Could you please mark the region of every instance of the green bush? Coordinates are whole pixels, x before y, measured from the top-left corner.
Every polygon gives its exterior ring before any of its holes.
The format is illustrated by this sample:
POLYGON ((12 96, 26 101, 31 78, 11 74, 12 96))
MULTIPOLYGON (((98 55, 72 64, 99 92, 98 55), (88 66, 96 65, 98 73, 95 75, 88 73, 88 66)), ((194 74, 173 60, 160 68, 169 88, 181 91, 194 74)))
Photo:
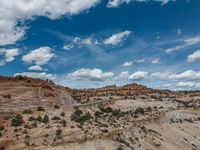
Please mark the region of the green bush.
POLYGON ((37 119, 32 116, 30 116, 29 119, 29 121, 33 121, 37 119))
POLYGON ((0 125, 0 131, 3 131, 5 128, 3 125, 0 125))
POLYGON ((45 111, 45 110, 42 106, 38 106, 37 109, 37 111, 45 111))
POLYGON ((54 118, 53 116, 51 120, 61 120, 61 118, 57 116, 54 116, 54 118))
POLYGON ((25 109, 23 112, 23 114, 32 114, 33 112, 30 108, 29 109, 25 109))
POLYGON ((17 114, 13 120, 12 119, 11 125, 14 126, 20 126, 24 123, 23 116, 19 114, 18 115, 17 114))
POLYGON ((82 123, 86 121, 91 119, 92 117, 90 113, 88 112, 84 114, 83 113, 81 110, 77 109, 71 116, 71 120, 77 122, 82 123))
POLYGON ((144 114, 144 109, 140 107, 139 107, 135 110, 135 114, 144 114))
POLYGON ((60 107, 61 106, 55 105, 54 104, 54 109, 59 109, 60 107))
POLYGON ((42 117, 40 115, 37 117, 37 121, 42 122, 42 117))
POLYGON ((66 128, 66 120, 62 120, 61 122, 64 128, 65 126, 66 128))
POLYGON ((65 112, 61 112, 61 116, 65 117, 63 116, 65 116, 65 112))
POLYGON ((7 94, 3 96, 3 97, 7 99, 11 99, 11 94, 7 94))
POLYGON ((48 115, 45 115, 42 122, 46 124, 49 123, 49 119, 48 115))

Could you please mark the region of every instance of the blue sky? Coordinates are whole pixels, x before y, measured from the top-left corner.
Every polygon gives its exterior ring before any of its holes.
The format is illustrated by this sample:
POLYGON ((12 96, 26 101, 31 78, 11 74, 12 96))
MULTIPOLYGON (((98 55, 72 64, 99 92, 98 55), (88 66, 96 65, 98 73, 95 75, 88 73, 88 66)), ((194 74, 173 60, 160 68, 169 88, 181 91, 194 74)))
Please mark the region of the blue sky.
POLYGON ((0 75, 9 76, 22 75, 46 79, 47 78, 54 80, 58 84, 76 88, 99 87, 112 84, 122 85, 128 83, 135 82, 143 84, 153 88, 167 88, 175 90, 188 89, 200 89, 200 10, 200 0, 83 0, 61 0, 57 2, 50 0, 49 1, 43 0, 39 1, 31 0, 28 2, 25 0, 1 0, 0 6, 0 75))

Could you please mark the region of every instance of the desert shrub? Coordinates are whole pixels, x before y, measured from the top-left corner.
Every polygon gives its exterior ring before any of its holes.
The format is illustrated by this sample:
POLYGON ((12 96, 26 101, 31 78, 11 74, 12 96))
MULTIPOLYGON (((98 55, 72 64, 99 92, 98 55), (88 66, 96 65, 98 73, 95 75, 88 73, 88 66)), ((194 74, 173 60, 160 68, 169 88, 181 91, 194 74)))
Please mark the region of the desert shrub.
POLYGON ((42 117, 40 115, 37 117, 37 121, 42 122, 42 117))
POLYGON ((23 112, 23 114, 32 114, 33 112, 30 108, 29 109, 25 109, 23 112))
POLYGON ((62 134, 62 130, 60 128, 56 130, 56 135, 59 136, 62 134))
POLYGON ((102 107, 99 109, 103 112, 108 113, 112 113, 112 111, 113 111, 111 107, 104 108, 102 107))
POLYGON ((92 117, 90 113, 88 112, 87 111, 84 115, 83 112, 81 110, 77 109, 71 116, 71 120, 77 122, 83 123, 84 122, 91 119, 92 117))
POLYGON ((144 114, 144 109, 140 107, 138 107, 135 111, 134 113, 137 114, 144 114))
POLYGON ((152 111, 152 108, 148 106, 146 109, 149 113, 150 112, 152 111))
POLYGON ((49 119, 48 115, 45 115, 42 121, 42 122, 46 124, 49 123, 49 119))
POLYGON ((120 109, 116 109, 112 111, 112 114, 117 117, 120 117, 121 116, 121 112, 120 109))
POLYGON ((37 111, 45 111, 45 110, 42 106, 38 106, 37 109, 37 111))
POLYGON ((58 105, 54 105, 54 109, 59 109, 61 107, 58 105))
POLYGON ((29 119, 29 121, 33 121, 37 119, 32 116, 30 116, 29 119))
POLYGON ((90 113, 88 112, 86 113, 82 116, 83 121, 84 120, 90 120, 92 117, 90 113))
POLYGON ((121 145, 116 149, 119 150, 123 150, 123 147, 121 145))
POLYGON ((49 137, 49 134, 45 134, 44 137, 47 137, 45 138, 49 137))
POLYGON ((5 128, 3 125, 0 125, 0 131, 3 131, 5 128))
POLYGON ((66 128, 66 120, 62 120, 61 122, 64 128, 65 126, 66 128))
POLYGON ((53 116, 51 120, 61 120, 61 118, 57 116, 54 116, 54 118, 53 116))
POLYGON ((22 80, 26 78, 21 75, 16 75, 18 76, 15 76, 17 79, 22 80))
POLYGON ((120 137, 119 142, 124 144, 128 147, 130 147, 130 144, 125 140, 121 138, 120 137))
POLYGON ((100 117, 102 113, 100 111, 96 111, 94 114, 95 117, 98 118, 100 117))
POLYGON ((61 112, 61 116, 65 117, 63 116, 65 116, 65 112, 61 112))
POLYGON ((7 99, 11 99, 11 94, 7 94, 3 96, 3 97, 7 99))
POLYGON ((14 126, 20 126, 24 123, 23 116, 19 114, 18 115, 17 114, 13 120, 12 119, 11 125, 14 126))
POLYGON ((71 116, 71 120, 74 121, 78 122, 80 117, 83 113, 81 110, 78 109, 77 108, 71 116))

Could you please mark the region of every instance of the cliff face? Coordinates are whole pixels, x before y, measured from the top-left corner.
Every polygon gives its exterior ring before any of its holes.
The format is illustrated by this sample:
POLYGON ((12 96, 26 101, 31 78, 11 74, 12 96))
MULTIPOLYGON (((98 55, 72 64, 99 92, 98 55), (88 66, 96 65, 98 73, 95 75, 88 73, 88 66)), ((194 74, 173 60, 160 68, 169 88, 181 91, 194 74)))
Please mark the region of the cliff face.
POLYGON ((65 90, 65 88, 57 86, 51 82, 38 79, 34 79, 25 77, 0 77, 0 110, 4 112, 7 111, 15 111, 24 109, 28 107, 31 108, 36 108, 36 107, 41 105, 46 108, 50 108, 56 104, 62 105, 63 106, 67 106, 71 105, 76 102, 71 98, 71 97, 69 93, 65 90))

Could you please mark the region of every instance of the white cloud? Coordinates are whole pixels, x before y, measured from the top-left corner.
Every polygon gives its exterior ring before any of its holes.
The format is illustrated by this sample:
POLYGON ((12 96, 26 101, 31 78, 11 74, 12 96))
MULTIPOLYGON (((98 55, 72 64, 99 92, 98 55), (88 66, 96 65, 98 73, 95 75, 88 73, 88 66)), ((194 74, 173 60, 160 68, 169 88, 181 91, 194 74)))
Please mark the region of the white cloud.
POLYGON ((129 76, 129 72, 127 71, 123 71, 125 72, 121 72, 119 75, 114 78, 114 80, 122 79, 130 77, 129 76))
POLYGON ((200 79, 200 71, 186 70, 188 71, 181 72, 183 73, 179 73, 163 72, 159 72, 153 73, 152 72, 151 77, 162 80, 184 80, 182 79, 187 80, 196 80, 200 79))
POLYGON ((146 77, 147 77, 148 73, 144 71, 139 71, 135 72, 129 76, 129 79, 132 80, 140 80, 146 77))
POLYGON ((162 86, 164 87, 170 87, 172 85, 169 83, 167 83, 162 86))
POLYGON ((89 37, 88 38, 82 39, 81 44, 88 45, 95 45, 99 43, 98 41, 89 37))
MULTIPOLYGON (((107 7, 111 8, 115 8, 118 7, 123 4, 123 3, 128 4, 131 2, 146 2, 146 3, 150 1, 151 0, 109 0, 108 5, 107 3, 107 7)), ((174 0, 153 0, 151 1, 159 2, 163 5, 164 5, 171 1, 176 1, 174 0)))
POLYGON ((11 62, 14 61, 15 57, 19 55, 19 49, 15 48, 13 49, 0 49, 0 55, 5 55, 2 57, 4 58, 0 60, 0 66, 4 66, 7 62, 11 62))
POLYGON ((198 50, 188 56, 187 58, 187 62, 192 62, 196 61, 200 59, 200 50, 198 50))
POLYGON ((123 66, 126 67, 132 66, 133 64, 133 62, 131 61, 127 61, 129 62, 124 62, 123 66))
POLYGON ((63 48, 65 50, 69 50, 73 48, 74 46, 70 44, 66 45, 64 45, 63 48))
POLYGON ((104 44, 107 45, 116 45, 122 42, 122 40, 123 40, 128 37, 131 33, 131 31, 125 30, 125 31, 113 34, 112 36, 104 40, 104 44))
POLYGON ((42 16, 47 17, 51 19, 58 19, 63 16, 66 15, 70 16, 78 14, 96 5, 101 0, 61 0, 57 1, 53 0, 28 0, 30 1, 24 0, 16 0, 18 1, 10 0, 1 0, 0 3, 0 15, 0 28, 0 45, 3 45, 14 44, 23 37, 24 37, 25 33, 26 26, 24 25, 23 24, 24 20, 32 20, 38 16, 42 16), (18 25, 19 21, 20 21, 22 25, 18 25))
POLYGON ((178 45, 177 45, 174 47, 169 48, 164 51, 167 53, 171 53, 175 51, 183 49, 193 45, 195 45, 199 43, 200 43, 200 36, 196 36, 196 37, 189 38, 184 40, 182 44, 178 45))
POLYGON ((110 72, 104 72, 100 69, 97 68, 93 69, 86 68, 82 68, 82 69, 76 71, 72 73, 68 74, 68 77, 73 80, 86 80, 97 81, 101 81, 109 79, 113 77, 114 75, 114 73, 110 72))
POLYGON ((153 58, 145 57, 147 58, 142 58, 138 60, 135 60, 136 63, 140 63, 149 62, 153 64, 159 64, 160 63, 160 59, 158 58, 153 58))
POLYGON ((175 85, 177 86, 182 87, 191 87, 195 86, 195 82, 179 82, 175 85))
POLYGON ((120 7, 118 6, 124 3, 128 4, 129 2, 130 4, 131 0, 109 0, 109 3, 108 1, 107 7, 113 8, 116 7, 120 7))
POLYGON ((22 60, 25 62, 30 64, 35 63, 37 65, 42 65, 46 64, 53 58, 54 54, 52 52, 51 48, 47 47, 41 47, 32 51, 26 55, 25 54, 22 58, 22 60))
POLYGON ((43 68, 41 66, 35 65, 36 66, 31 66, 27 69, 30 70, 39 71, 43 71, 43 68))
POLYGON ((44 72, 40 73, 32 72, 23 72, 21 73, 17 73, 13 75, 15 76, 20 75, 29 77, 34 78, 47 79, 54 80, 56 77, 56 75, 50 74, 48 74, 44 72))
POLYGON ((146 61, 146 58, 141 58, 143 59, 136 60, 136 63, 142 63, 146 61))
POLYGON ((153 64, 159 64, 160 63, 160 59, 158 58, 154 58, 156 59, 152 59, 151 62, 153 64))

